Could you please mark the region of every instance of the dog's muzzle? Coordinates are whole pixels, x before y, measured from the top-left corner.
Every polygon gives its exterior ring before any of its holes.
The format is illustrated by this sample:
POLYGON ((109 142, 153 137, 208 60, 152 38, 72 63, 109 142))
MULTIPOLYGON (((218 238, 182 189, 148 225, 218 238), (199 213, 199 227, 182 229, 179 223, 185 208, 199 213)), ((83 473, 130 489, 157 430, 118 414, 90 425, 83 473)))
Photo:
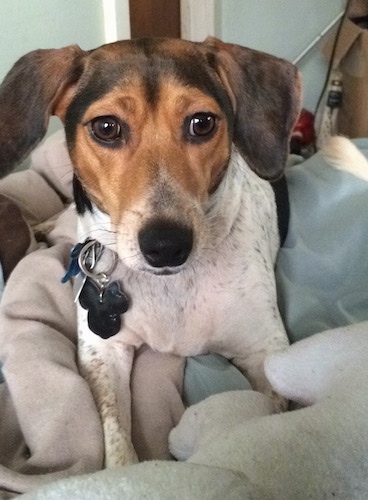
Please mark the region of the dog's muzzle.
POLYGON ((173 267, 178 267, 185 263, 191 252, 193 245, 193 230, 187 226, 171 221, 156 220, 148 223, 139 231, 138 238, 139 246, 143 256, 147 263, 154 268, 173 267))

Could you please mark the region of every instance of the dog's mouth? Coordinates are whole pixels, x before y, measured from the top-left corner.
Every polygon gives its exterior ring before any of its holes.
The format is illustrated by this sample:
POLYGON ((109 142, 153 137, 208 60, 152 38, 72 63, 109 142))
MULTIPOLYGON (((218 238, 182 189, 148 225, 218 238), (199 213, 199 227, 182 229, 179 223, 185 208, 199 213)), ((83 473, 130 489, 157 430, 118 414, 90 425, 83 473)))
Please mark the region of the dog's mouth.
POLYGON ((184 264, 183 266, 166 268, 160 269, 149 267, 148 266, 144 267, 143 272, 147 272, 153 275, 158 276, 171 276, 179 274, 186 266, 184 264))
POLYGON ((157 219, 147 223, 138 233, 138 242, 140 251, 145 263, 145 270, 157 275, 167 275, 176 274, 182 270, 186 263, 193 249, 193 229, 181 223, 165 220, 157 219))

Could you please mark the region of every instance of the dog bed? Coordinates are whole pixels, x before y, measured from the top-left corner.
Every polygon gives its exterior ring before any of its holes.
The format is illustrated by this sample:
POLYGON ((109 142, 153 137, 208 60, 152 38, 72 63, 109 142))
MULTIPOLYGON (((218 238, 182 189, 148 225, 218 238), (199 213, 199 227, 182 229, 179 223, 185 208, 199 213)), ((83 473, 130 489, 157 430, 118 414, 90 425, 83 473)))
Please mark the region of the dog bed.
MULTIPOLYGON (((101 431, 97 414, 87 386, 77 371, 75 359, 75 323, 71 291, 60 283, 50 286, 50 276, 62 275, 69 250, 75 239, 75 213, 68 206, 71 200, 71 172, 62 134, 58 133, 33 153, 31 170, 9 176, 0 182, 0 194, 20 208, 30 244, 23 246, 19 258, 26 253, 9 278, 5 290, 1 317, 0 356, 4 361, 6 382, 0 385, 0 499, 28 491, 23 497, 32 499, 97 498, 203 499, 226 498, 272 499, 368 498, 368 395, 368 297, 366 244, 368 240, 368 183, 327 163, 320 153, 287 169, 291 211, 289 233, 278 259, 276 271, 281 308, 293 346, 266 359, 266 371, 276 390, 299 405, 299 409, 280 415, 272 414, 270 402, 265 396, 242 388, 243 381, 234 380, 232 369, 204 359, 194 360, 185 377, 188 398, 197 403, 187 409, 170 439, 171 450, 178 461, 150 461, 124 468, 94 472, 102 466, 101 431), (228 385, 215 386, 213 372, 222 373, 220 379, 229 381, 228 385), (38 309, 29 306, 29 297, 38 309), (34 289, 35 281, 44 285, 34 289), (34 230, 43 237, 34 238, 34 230)), ((354 141, 361 151, 368 154, 368 139, 354 141)))

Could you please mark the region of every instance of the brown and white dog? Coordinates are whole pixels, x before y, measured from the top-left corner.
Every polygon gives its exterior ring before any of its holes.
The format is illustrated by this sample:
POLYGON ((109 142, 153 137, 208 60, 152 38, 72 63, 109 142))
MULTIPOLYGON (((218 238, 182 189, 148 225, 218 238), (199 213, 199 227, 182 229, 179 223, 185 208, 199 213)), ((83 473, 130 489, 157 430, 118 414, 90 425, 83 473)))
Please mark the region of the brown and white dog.
POLYGON ((58 115, 64 124, 68 147, 74 168, 76 201, 79 214, 81 241, 90 235, 117 255, 119 260, 111 278, 120 281, 130 304, 123 317, 120 332, 104 340, 89 329, 86 310, 79 306, 79 359, 81 370, 91 386, 104 425, 107 466, 134 462, 135 455, 130 439, 130 400, 129 381, 134 349, 145 343, 155 350, 185 356, 214 352, 229 358, 250 380, 254 388, 271 395, 280 404, 264 375, 263 362, 268 353, 287 345, 287 337, 278 311, 273 269, 279 245, 278 225, 274 193, 269 182, 282 174, 292 128, 299 112, 300 84, 298 73, 290 63, 262 53, 211 38, 202 43, 165 39, 147 39, 117 42, 86 52, 75 46, 54 50, 40 50, 27 54, 16 63, 0 87, 0 168, 2 176, 10 171, 44 136, 50 115, 58 115))

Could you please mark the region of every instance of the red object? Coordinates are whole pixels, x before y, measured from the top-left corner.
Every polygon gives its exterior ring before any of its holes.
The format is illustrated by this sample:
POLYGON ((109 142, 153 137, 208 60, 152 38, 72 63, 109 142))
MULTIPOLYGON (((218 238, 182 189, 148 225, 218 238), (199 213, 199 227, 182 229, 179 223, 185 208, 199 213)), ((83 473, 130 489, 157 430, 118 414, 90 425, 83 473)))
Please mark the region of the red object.
POLYGON ((309 111, 305 109, 302 109, 297 122, 292 133, 291 139, 297 140, 302 146, 307 146, 314 142, 315 137, 314 132, 314 115, 309 111))

